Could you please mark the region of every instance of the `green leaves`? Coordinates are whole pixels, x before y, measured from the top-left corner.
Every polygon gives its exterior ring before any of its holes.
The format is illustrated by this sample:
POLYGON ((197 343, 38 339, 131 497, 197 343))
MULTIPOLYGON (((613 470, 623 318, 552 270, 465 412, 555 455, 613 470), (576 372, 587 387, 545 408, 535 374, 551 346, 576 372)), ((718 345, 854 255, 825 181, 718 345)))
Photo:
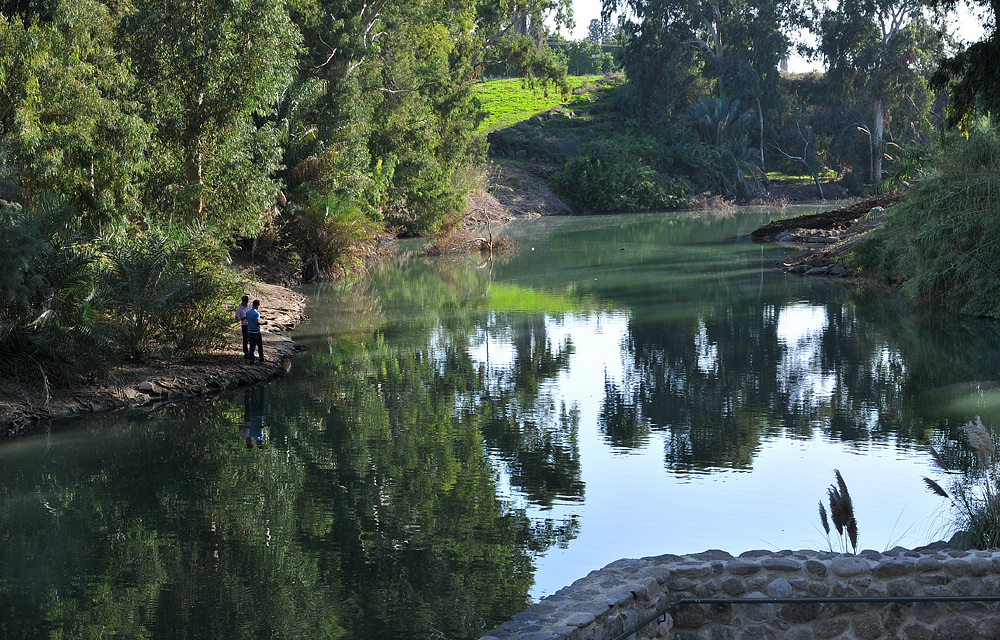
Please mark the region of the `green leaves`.
POLYGON ((134 58, 146 106, 157 125, 154 148, 160 160, 151 168, 153 192, 148 195, 162 213, 188 221, 210 221, 229 232, 253 233, 259 228, 260 214, 272 201, 279 186, 274 178, 281 157, 280 130, 270 121, 281 94, 290 83, 301 37, 278 0, 171 0, 167 2, 139 2, 125 20, 126 51, 134 58))
POLYGON ((114 237, 108 240, 100 276, 100 297, 108 311, 108 319, 118 345, 130 357, 143 358, 168 349, 180 355, 223 343, 231 326, 230 313, 225 301, 238 299, 237 284, 232 276, 217 267, 224 251, 212 231, 201 226, 183 230, 153 228, 134 239, 114 237))
POLYGON ((50 189, 69 199, 78 208, 80 228, 91 228, 116 216, 133 215, 138 209, 137 179, 145 167, 149 129, 129 95, 135 82, 128 65, 119 58, 113 46, 116 22, 108 9, 96 0, 64 1, 57 5, 51 22, 26 27, 17 19, 3 19, 0 26, 0 82, 12 108, 0 115, 0 132, 11 145, 12 159, 29 197, 50 189))

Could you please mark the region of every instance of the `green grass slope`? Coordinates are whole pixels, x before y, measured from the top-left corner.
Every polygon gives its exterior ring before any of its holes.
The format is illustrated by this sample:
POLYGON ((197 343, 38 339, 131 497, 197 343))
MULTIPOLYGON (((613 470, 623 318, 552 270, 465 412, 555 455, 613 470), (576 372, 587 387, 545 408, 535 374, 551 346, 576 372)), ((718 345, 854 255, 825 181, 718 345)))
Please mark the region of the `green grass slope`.
MULTIPOLYGON (((479 131, 486 132, 504 128, 528 119, 533 115, 559 105, 569 104, 586 98, 587 93, 572 93, 564 95, 556 88, 550 86, 531 88, 521 78, 483 81, 475 86, 475 93, 482 103, 487 116, 479 126, 479 131)), ((592 83, 601 76, 569 76, 567 80, 571 90, 578 90, 586 83, 592 83)))

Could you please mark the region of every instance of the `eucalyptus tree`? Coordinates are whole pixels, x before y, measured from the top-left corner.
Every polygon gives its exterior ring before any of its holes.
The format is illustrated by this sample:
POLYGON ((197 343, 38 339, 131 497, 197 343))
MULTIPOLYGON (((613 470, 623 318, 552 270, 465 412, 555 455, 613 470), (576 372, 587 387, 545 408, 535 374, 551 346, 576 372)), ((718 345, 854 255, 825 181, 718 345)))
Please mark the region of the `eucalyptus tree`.
POLYGON ((91 228, 111 218, 134 214, 138 209, 138 182, 145 166, 149 130, 131 96, 135 84, 129 65, 116 53, 113 42, 118 17, 97 0, 62 1, 54 4, 48 19, 27 24, 19 17, 0 17, 0 136, 8 153, 7 161, 13 173, 11 177, 24 188, 23 200, 29 205, 41 194, 50 190, 66 198, 78 211, 73 226, 91 228))
POLYGON ((290 184, 307 181, 317 188, 347 193, 374 217, 386 217, 390 223, 409 231, 432 230, 462 208, 467 183, 463 171, 481 161, 486 150, 475 133, 479 109, 471 90, 472 82, 489 69, 503 67, 529 77, 561 81, 562 75, 554 56, 529 33, 524 22, 539 24, 549 15, 559 24, 568 23, 570 3, 566 0, 530 0, 512 3, 430 0, 423 2, 339 0, 300 0, 292 5, 292 16, 305 36, 305 50, 300 66, 303 76, 322 80, 327 90, 312 113, 317 135, 309 155, 290 162, 290 184))
POLYGON ((272 202, 278 185, 273 176, 279 166, 281 148, 278 132, 271 120, 280 92, 290 83, 301 38, 281 0, 138 0, 123 22, 120 34, 124 53, 135 60, 141 98, 155 130, 148 195, 156 209, 183 220, 206 220, 230 231, 247 232, 257 229, 261 212, 272 202))
MULTIPOLYGON (((604 16, 617 12, 632 18, 623 20, 623 29, 627 37, 626 70, 642 104, 651 97, 666 98, 671 103, 671 111, 683 110, 689 104, 708 96, 697 91, 699 77, 712 82, 712 92, 726 104, 743 104, 746 113, 756 112, 758 158, 754 161, 762 172, 765 165, 764 145, 766 121, 775 117, 781 101, 779 62, 788 56, 791 47, 790 32, 804 25, 804 13, 799 0, 766 0, 762 2, 739 0, 604 0, 604 16)), ((662 110, 641 104, 641 113, 655 114, 662 110)))
POLYGON ((900 135, 904 126, 917 130, 923 128, 922 122, 934 97, 927 86, 935 55, 941 54, 945 38, 942 13, 929 11, 922 0, 843 0, 834 8, 828 8, 823 12, 819 25, 819 51, 828 68, 827 78, 841 85, 848 100, 858 104, 865 130, 870 136, 870 158, 868 180, 873 183, 881 181, 883 156, 882 142, 894 111, 900 112, 900 135))
POLYGON ((634 40, 649 26, 660 24, 662 29, 670 32, 686 46, 694 50, 705 65, 705 72, 716 81, 716 93, 723 98, 746 91, 750 76, 777 78, 778 63, 788 54, 791 45, 788 32, 803 25, 802 5, 794 0, 768 0, 764 2, 751 2, 744 0, 603 0, 603 15, 608 16, 617 11, 634 19, 623 18, 626 33, 634 40))

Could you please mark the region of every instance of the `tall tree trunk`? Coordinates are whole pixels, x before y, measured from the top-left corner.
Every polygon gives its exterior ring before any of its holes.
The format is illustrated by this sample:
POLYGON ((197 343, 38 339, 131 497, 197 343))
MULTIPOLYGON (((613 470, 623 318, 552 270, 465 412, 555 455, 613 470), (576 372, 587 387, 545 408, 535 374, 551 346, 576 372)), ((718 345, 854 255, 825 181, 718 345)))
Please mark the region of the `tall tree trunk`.
POLYGON ((875 183, 880 182, 882 178, 882 164, 883 152, 881 148, 881 144, 883 135, 886 106, 884 97, 880 97, 875 99, 873 107, 873 122, 872 141, 873 149, 870 182, 875 183))
POLYGON ((764 172, 766 182, 766 174, 764 150, 764 120, 759 95, 756 99, 756 102, 758 113, 759 133, 760 157, 761 162, 760 167, 761 171, 764 172))
POLYGON ((201 110, 204 100, 204 93, 199 93, 197 97, 197 108, 193 110, 195 114, 195 121, 189 123, 189 133, 187 142, 186 177, 188 184, 197 184, 198 191, 196 201, 192 203, 192 212, 196 218, 201 218, 203 211, 203 188, 204 182, 202 141, 204 128, 204 123, 201 117, 201 110))

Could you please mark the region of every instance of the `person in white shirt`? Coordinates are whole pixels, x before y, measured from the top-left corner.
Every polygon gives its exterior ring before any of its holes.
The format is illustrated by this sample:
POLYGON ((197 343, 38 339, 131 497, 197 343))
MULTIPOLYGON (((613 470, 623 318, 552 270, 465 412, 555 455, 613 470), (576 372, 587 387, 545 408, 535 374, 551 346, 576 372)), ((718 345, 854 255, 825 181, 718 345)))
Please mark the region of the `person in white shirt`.
POLYGON ((245 359, 253 359, 249 352, 249 338, 247 312, 250 308, 249 299, 249 295, 244 295, 240 304, 236 307, 235 318, 241 322, 242 342, 242 347, 245 359))

